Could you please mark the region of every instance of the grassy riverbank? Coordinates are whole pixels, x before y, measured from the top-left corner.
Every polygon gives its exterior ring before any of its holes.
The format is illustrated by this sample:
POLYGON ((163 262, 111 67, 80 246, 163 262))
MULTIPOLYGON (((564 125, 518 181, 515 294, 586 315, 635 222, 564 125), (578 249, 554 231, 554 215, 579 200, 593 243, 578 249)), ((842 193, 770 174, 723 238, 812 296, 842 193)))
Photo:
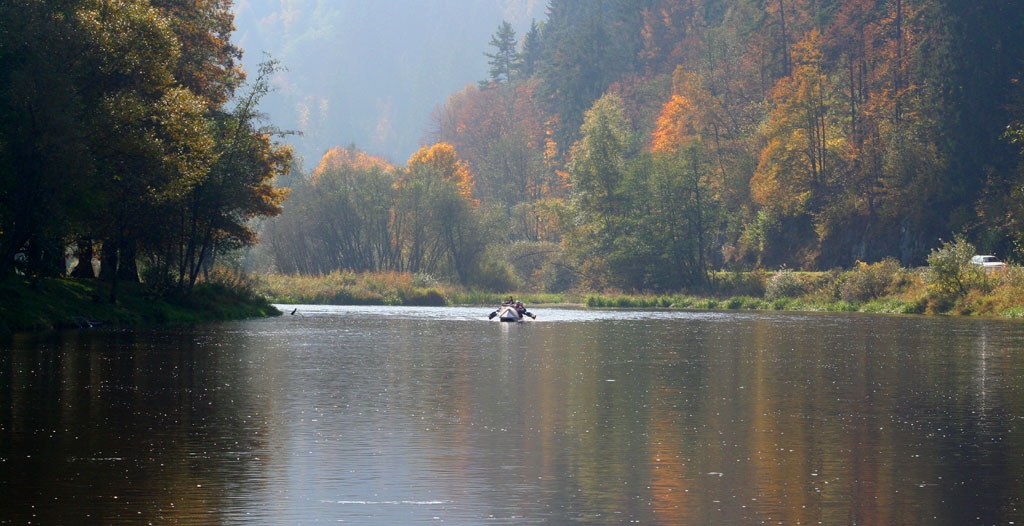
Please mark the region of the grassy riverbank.
POLYGON ((260 278, 259 290, 275 303, 364 305, 491 305, 512 294, 530 304, 579 304, 594 308, 647 308, 715 310, 769 310, 972 315, 1015 318, 1024 317, 1024 268, 1014 267, 992 274, 966 266, 951 277, 939 275, 932 269, 903 269, 890 260, 872 264, 861 264, 852 270, 824 272, 764 271, 715 273, 695 292, 672 294, 608 291, 575 291, 557 294, 532 292, 470 290, 436 281, 426 276, 398 273, 367 273, 337 272, 319 277, 273 275, 260 278))
POLYGON ((950 282, 935 276, 932 269, 902 269, 889 261, 870 265, 862 264, 853 270, 825 272, 796 272, 790 271, 739 273, 718 273, 707 287, 712 293, 689 295, 590 294, 582 302, 589 307, 667 308, 713 310, 768 310, 981 316, 1024 318, 1024 268, 1010 267, 1001 272, 988 274, 978 269, 969 268, 950 282))
POLYGON ((511 294, 532 304, 545 303, 565 303, 569 297, 579 297, 566 294, 518 293, 472 290, 459 286, 444 283, 425 275, 395 272, 359 273, 348 271, 336 271, 323 276, 268 275, 259 277, 258 289, 274 303, 299 304, 425 306, 462 305, 492 305, 511 294))
POLYGON ((239 319, 281 314, 266 299, 243 285, 222 282, 201 284, 189 295, 154 295, 141 285, 123 282, 118 284, 118 296, 116 304, 109 303, 110 284, 96 280, 84 280, 65 278, 42 279, 34 283, 23 277, 12 277, 0 283, 0 333, 45 330, 57 328, 82 327, 97 323, 116 326, 134 326, 156 324, 188 324, 214 320, 239 319))
POLYGON ((156 295, 140 284, 119 283, 117 304, 109 303, 109 284, 96 280, 44 279, 34 283, 23 277, 13 277, 0 283, 0 333, 86 326, 97 322, 107 325, 187 324, 216 320, 249 318, 281 314, 270 303, 361 305, 493 305, 511 294, 530 305, 577 304, 595 308, 645 308, 713 310, 770 310, 973 315, 1024 319, 1024 268, 1013 266, 991 274, 968 265, 943 272, 939 268, 905 269, 889 260, 844 271, 819 272, 767 271, 714 273, 696 290, 672 294, 610 291, 575 291, 560 293, 517 291, 479 291, 443 283, 424 275, 392 272, 378 273, 337 272, 319 277, 272 275, 252 279, 232 278, 198 285, 191 295, 156 295))

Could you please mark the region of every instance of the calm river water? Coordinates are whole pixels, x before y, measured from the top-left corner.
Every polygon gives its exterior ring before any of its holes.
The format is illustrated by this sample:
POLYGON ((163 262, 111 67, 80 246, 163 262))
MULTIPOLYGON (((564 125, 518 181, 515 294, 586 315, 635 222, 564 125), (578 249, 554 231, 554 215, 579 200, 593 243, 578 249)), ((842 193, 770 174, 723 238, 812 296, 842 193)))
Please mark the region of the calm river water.
POLYGON ((458 524, 586 523, 699 524, 1024 524, 1024 323, 994 320, 775 313, 604 311, 534 308, 539 319, 514 325, 487 321, 487 308, 299 307, 295 316, 176 329, 67 332, 43 336, 20 336, 0 350, 0 524, 310 524, 317 523, 398 524, 437 521, 458 524))

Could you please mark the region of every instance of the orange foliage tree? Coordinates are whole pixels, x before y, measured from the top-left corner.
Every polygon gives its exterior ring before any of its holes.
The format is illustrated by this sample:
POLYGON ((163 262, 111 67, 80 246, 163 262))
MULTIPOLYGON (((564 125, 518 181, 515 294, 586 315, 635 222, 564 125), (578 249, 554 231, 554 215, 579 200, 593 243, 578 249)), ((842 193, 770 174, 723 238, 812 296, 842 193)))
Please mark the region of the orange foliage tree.
POLYGON ((359 171, 367 171, 376 169, 390 172, 396 169, 387 160, 353 148, 333 147, 322 156, 316 169, 312 172, 311 181, 315 184, 325 172, 346 168, 359 171))
POLYGON ((459 158, 452 144, 441 142, 420 149, 411 156, 408 162, 410 170, 414 171, 420 167, 428 168, 440 176, 442 181, 453 183, 456 185, 459 194, 475 206, 479 203, 473 197, 473 193, 475 184, 473 175, 470 171, 467 163, 459 158))

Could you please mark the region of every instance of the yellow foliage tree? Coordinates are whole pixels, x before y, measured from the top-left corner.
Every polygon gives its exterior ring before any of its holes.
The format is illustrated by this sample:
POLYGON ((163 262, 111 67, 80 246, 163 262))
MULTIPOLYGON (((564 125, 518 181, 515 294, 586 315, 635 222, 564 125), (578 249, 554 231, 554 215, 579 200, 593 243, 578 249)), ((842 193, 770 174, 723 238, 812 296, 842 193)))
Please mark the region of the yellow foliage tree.
POLYGON ((393 171, 394 167, 384 159, 353 148, 334 147, 326 152, 322 157, 317 167, 312 174, 311 178, 314 183, 326 172, 344 167, 347 167, 362 171, 367 171, 376 168, 386 171, 393 171))
POLYGON ((695 132, 693 128, 693 115, 694 107, 692 101, 688 98, 675 93, 663 106, 656 123, 652 136, 651 151, 655 153, 676 153, 682 144, 691 140, 695 132))
POLYGON ((721 111, 719 100, 710 93, 699 74, 678 67, 673 74, 673 93, 670 99, 664 104, 655 124, 650 150, 654 153, 678 154, 681 149, 695 141, 700 140, 703 135, 719 135, 714 129, 723 127, 718 122, 721 111))
POLYGON ((843 147, 840 135, 830 121, 831 97, 834 92, 824 71, 820 34, 815 29, 802 41, 794 46, 794 67, 792 76, 779 81, 772 93, 774 106, 766 126, 766 145, 762 150, 758 167, 751 181, 752 198, 759 204, 790 214, 809 212, 809 202, 826 195, 838 174, 836 159, 843 147))
POLYGON ((416 167, 420 166, 431 169, 441 175, 441 179, 446 182, 454 182, 458 189, 459 194, 475 205, 478 203, 473 199, 474 184, 474 177, 466 162, 459 159, 454 147, 450 143, 441 142, 433 145, 423 147, 412 155, 408 161, 409 169, 414 172, 416 167))

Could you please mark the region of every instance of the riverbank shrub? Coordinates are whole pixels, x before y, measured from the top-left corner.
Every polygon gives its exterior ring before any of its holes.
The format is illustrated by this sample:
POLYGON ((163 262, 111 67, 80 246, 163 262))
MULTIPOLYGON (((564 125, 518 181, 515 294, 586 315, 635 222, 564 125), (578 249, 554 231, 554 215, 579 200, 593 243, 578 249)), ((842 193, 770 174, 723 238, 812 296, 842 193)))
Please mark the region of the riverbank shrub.
POLYGON ((966 241, 962 235, 957 235, 952 242, 944 242, 942 246, 931 251, 927 259, 928 266, 923 276, 928 286, 928 291, 933 307, 942 312, 950 310, 958 300, 965 297, 974 289, 985 287, 987 281, 983 269, 970 263, 970 259, 975 253, 975 247, 966 241))
POLYGON ((763 297, 765 293, 765 286, 770 274, 763 270, 755 270, 746 272, 732 271, 723 271, 710 273, 707 285, 699 290, 692 291, 696 294, 702 292, 707 295, 720 296, 718 297, 735 296, 763 297))
POLYGON ((968 309, 970 314, 988 315, 1011 318, 1021 317, 1021 313, 1024 307, 1021 302, 1024 297, 1024 268, 1016 266, 1009 266, 996 272, 983 274, 984 286, 973 289, 959 302, 966 306, 957 310, 959 314, 968 309))
POLYGON ((726 300, 724 307, 730 310, 766 310, 766 306, 768 305, 764 299, 748 296, 734 296, 726 300))
POLYGON ((858 261, 856 267, 846 274, 839 288, 839 298, 845 301, 854 303, 870 301, 896 291, 905 281, 903 270, 897 261, 891 257, 879 262, 871 264, 858 261))
POLYGON ((806 293, 805 285, 795 272, 789 269, 783 269, 773 274, 766 282, 764 295, 765 299, 771 301, 783 298, 798 298, 806 293))

